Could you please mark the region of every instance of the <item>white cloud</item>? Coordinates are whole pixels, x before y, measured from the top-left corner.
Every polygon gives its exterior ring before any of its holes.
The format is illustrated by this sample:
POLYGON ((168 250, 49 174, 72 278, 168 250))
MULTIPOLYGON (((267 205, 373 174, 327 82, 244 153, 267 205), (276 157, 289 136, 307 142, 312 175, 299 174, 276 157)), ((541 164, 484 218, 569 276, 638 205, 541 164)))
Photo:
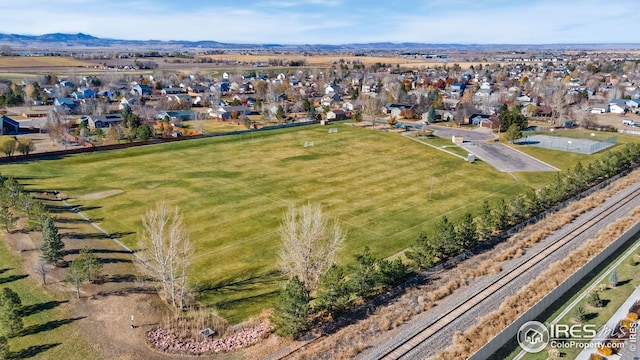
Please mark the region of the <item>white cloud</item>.
POLYGON ((408 0, 399 4, 380 0, 360 1, 318 0, 293 0, 230 2, 212 4, 208 2, 188 3, 141 0, 130 1, 116 0, 105 2, 82 0, 31 0, 25 5, 3 5, 3 20, 0 24, 0 33, 39 34, 58 32, 72 33, 81 32, 101 37, 130 39, 189 40, 209 40, 246 43, 335 43, 368 42, 489 43, 640 42, 640 34, 632 30, 629 10, 635 4, 629 0, 609 0, 606 7, 598 0, 584 0, 579 4, 547 0, 532 0, 524 2, 505 0, 472 1, 468 0, 434 0, 428 1, 408 0))

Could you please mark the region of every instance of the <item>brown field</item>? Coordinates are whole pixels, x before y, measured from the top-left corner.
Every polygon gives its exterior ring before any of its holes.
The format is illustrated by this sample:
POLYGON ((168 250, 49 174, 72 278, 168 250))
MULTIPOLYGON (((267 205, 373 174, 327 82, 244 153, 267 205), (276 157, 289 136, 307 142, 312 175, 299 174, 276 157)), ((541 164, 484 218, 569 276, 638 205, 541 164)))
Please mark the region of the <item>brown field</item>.
POLYGON ((83 67, 87 66, 92 67, 96 65, 90 62, 78 60, 70 57, 15 57, 17 56, 9 57, 4 57, 0 57, 0 69, 19 69, 42 68, 69 67, 83 67))
MULTIPOLYGON (((491 63, 489 62, 474 62, 456 61, 452 58, 447 61, 440 61, 436 59, 411 59, 386 56, 377 57, 375 56, 351 56, 329 55, 306 56, 294 54, 266 54, 262 55, 246 54, 222 54, 220 55, 210 55, 204 56, 215 60, 228 61, 237 61, 243 63, 266 62, 270 59, 304 60, 307 66, 330 66, 333 62, 342 59, 347 62, 358 61, 367 66, 377 63, 381 63, 411 67, 431 67, 458 64, 463 68, 467 68, 472 65, 476 65, 482 63, 491 63)), ((500 64, 505 66, 506 62, 500 64)))

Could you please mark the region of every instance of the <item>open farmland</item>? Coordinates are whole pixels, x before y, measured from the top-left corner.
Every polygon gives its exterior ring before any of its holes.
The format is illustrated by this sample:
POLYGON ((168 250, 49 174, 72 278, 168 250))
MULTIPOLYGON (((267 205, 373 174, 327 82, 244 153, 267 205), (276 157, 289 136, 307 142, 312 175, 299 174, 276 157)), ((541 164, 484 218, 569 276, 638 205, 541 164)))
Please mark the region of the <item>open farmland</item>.
POLYGON ((23 69, 46 68, 81 67, 93 67, 96 65, 90 62, 79 60, 69 57, 55 57, 49 56, 45 57, 29 56, 4 56, 0 58, 0 69, 23 69))
POLYGON ((321 205, 325 212, 337 218, 349 236, 340 255, 343 263, 349 262, 352 254, 367 246, 379 257, 390 256, 407 247, 420 231, 428 230, 442 214, 457 217, 463 210, 478 208, 484 199, 492 200, 521 192, 527 184, 516 183, 510 175, 502 173, 481 162, 471 164, 395 134, 337 124, 338 133, 327 134, 328 127, 315 126, 197 140, 72 156, 0 166, 2 175, 18 177, 29 189, 62 191, 70 197, 69 202, 131 247, 135 247, 142 214, 160 199, 179 206, 196 247, 196 257, 192 272, 201 302, 215 307, 232 322, 243 320, 272 304, 280 282, 275 263, 279 240, 277 228, 287 204, 310 202, 321 205), (315 146, 303 148, 304 141, 314 141, 315 146))

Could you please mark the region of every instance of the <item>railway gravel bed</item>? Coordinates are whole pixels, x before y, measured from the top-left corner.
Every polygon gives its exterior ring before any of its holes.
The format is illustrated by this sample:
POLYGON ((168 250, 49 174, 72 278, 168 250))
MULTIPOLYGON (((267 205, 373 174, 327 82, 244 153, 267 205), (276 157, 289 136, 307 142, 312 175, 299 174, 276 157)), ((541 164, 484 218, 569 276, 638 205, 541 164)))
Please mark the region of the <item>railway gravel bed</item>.
MULTIPOLYGON (((386 333, 384 337, 378 338, 372 341, 380 345, 369 349, 360 354, 359 359, 379 359, 410 337, 452 310, 460 306, 469 298, 493 282, 503 274, 519 266, 553 243, 575 230, 594 217, 604 209, 616 204, 640 189, 640 184, 635 184, 620 191, 608 199, 604 203, 580 216, 571 223, 556 231, 539 243, 528 249, 522 257, 506 261, 501 264, 502 270, 499 274, 486 276, 456 292, 455 296, 450 296, 438 302, 434 308, 422 314, 416 316, 411 322, 386 333)), ((400 358, 405 359, 424 359, 435 354, 445 344, 450 344, 455 331, 463 331, 472 326, 477 319, 497 309, 505 298, 515 294, 531 280, 548 268, 552 264, 562 259, 570 252, 589 239, 593 238, 598 231, 605 226, 594 226, 575 237, 565 246, 536 264, 524 274, 520 276, 510 283, 487 297, 470 312, 458 317, 411 351, 400 358)), ((605 224, 612 222, 625 215, 639 205, 637 201, 632 201, 611 214, 602 219, 600 223, 605 224)))

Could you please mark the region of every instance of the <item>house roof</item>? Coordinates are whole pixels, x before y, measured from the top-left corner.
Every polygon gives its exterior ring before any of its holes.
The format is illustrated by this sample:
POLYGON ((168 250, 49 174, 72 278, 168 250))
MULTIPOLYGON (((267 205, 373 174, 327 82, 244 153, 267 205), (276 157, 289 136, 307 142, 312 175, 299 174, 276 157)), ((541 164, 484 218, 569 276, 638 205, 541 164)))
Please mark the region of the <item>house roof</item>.
POLYGON ((19 128, 19 123, 15 120, 12 119, 5 115, 4 115, 0 118, 2 121, 2 123, 0 127, 5 127, 6 125, 4 124, 8 124, 11 126, 16 127, 16 129, 19 128))
POLYGON ((121 114, 109 114, 105 115, 94 115, 87 117, 87 119, 94 123, 98 122, 99 121, 105 123, 118 123, 123 121, 123 118, 121 114))
POLYGON ((58 104, 72 106, 76 105, 72 98, 57 98, 56 100, 58 104))

